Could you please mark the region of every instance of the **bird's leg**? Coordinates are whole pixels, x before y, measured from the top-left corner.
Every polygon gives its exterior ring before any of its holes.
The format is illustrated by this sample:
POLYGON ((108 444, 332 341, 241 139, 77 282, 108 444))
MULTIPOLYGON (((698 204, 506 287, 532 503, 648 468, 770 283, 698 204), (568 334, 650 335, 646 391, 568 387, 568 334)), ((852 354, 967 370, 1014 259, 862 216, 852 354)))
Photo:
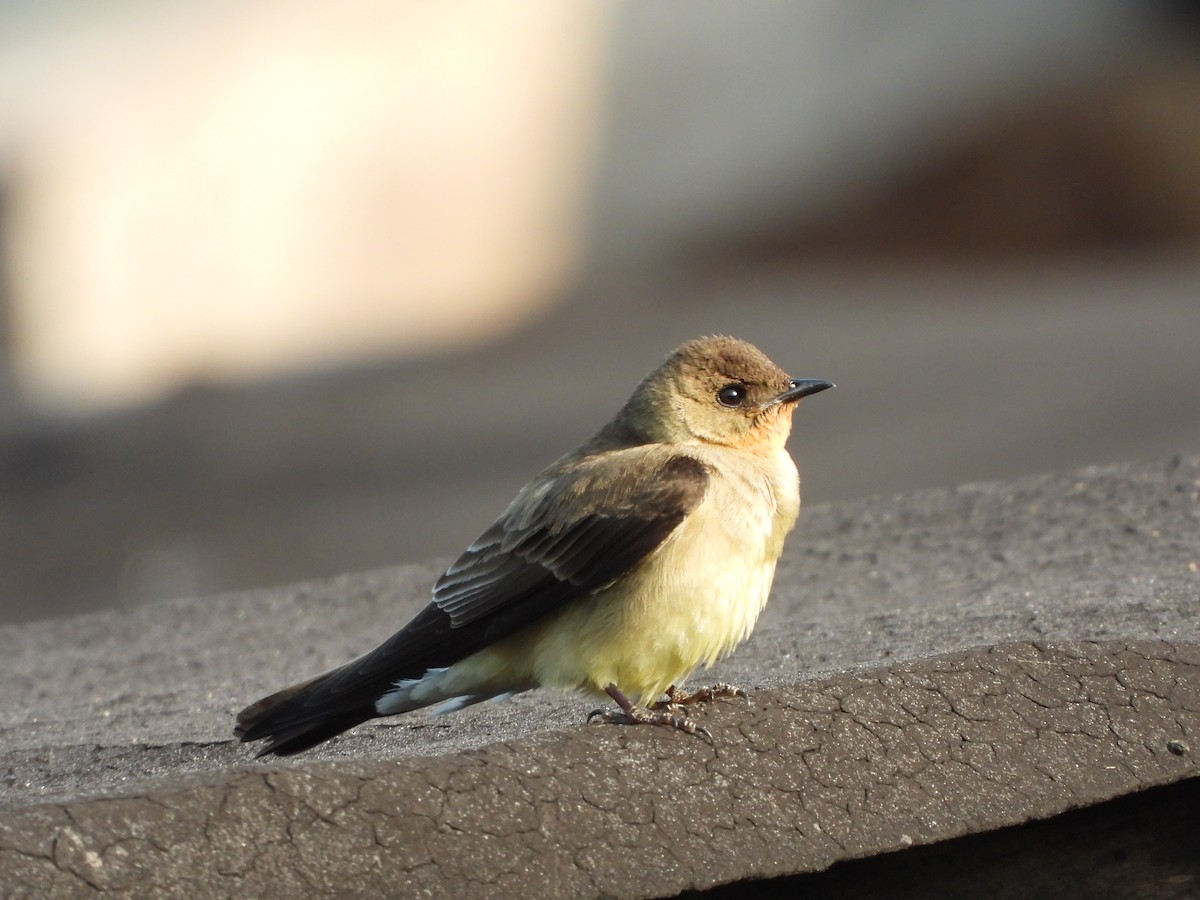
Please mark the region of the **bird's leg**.
POLYGON ((731 684, 721 682, 708 687, 702 688, 689 692, 672 685, 665 692, 666 699, 651 704, 650 709, 657 710, 665 710, 678 713, 683 712, 683 707, 700 703, 709 703, 716 699, 740 697, 748 700, 747 692, 731 684))
POLYGON ((713 740, 709 731, 685 716, 675 714, 668 709, 648 708, 634 705, 616 685, 611 683, 604 689, 617 704, 620 710, 615 712, 609 709, 596 709, 588 715, 587 722, 597 717, 607 724, 651 724, 665 726, 691 734, 699 734, 711 744, 713 740))

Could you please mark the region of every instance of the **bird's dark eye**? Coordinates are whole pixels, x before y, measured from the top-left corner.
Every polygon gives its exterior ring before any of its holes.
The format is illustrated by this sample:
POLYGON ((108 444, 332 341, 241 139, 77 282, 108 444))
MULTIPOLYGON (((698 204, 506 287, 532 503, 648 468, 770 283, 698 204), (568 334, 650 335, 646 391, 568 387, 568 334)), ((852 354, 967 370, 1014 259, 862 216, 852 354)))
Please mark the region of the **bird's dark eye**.
POLYGON ((724 406, 730 408, 735 408, 741 405, 746 397, 746 389, 743 385, 737 384, 730 384, 723 387, 718 391, 716 396, 719 403, 724 406))

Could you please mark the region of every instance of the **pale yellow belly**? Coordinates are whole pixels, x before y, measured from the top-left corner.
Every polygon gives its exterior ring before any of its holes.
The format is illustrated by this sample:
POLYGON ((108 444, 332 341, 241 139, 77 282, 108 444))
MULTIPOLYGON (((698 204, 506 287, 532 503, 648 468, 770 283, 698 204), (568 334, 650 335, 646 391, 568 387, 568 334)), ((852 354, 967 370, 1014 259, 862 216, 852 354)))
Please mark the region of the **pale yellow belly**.
POLYGON ((692 565, 690 571, 663 572, 677 562, 668 550, 641 577, 619 585, 576 606, 542 627, 529 645, 534 680, 542 685, 602 692, 611 683, 636 702, 644 704, 657 699, 670 685, 681 685, 697 666, 709 666, 748 637, 769 595, 775 563, 736 561, 727 558, 703 565, 692 565))
POLYGON ((486 681, 489 692, 497 693, 537 686, 601 692, 612 683, 637 703, 651 703, 672 684, 679 685, 700 665, 708 666, 729 652, 749 635, 769 596, 778 552, 771 537, 731 544, 719 538, 724 528, 717 526, 717 538, 697 545, 691 530, 706 528, 705 521, 692 519, 638 571, 592 596, 572 602, 567 608, 452 667, 450 680, 463 694, 478 690, 486 681))

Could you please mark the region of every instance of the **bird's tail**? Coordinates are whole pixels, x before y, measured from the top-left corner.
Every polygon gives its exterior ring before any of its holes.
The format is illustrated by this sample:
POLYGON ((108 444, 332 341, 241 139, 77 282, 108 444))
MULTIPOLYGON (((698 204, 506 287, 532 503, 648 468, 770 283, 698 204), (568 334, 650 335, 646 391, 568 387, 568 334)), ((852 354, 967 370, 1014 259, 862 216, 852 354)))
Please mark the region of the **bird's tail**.
POLYGON ((326 704, 308 702, 323 693, 320 689, 346 669, 341 667, 287 688, 259 700, 242 710, 237 716, 234 734, 243 742, 266 740, 267 744, 257 753, 258 757, 268 754, 289 755, 303 751, 378 715, 372 703, 349 705, 332 712, 326 704))
POLYGON ((258 755, 273 754, 288 755, 303 751, 374 717, 401 713, 447 701, 449 710, 514 689, 512 685, 477 684, 469 679, 464 683, 449 674, 454 663, 495 640, 490 621, 474 622, 456 631, 448 614, 431 604, 401 631, 370 652, 342 666, 261 699, 244 709, 237 717, 235 735, 243 742, 262 740, 268 742, 258 755))

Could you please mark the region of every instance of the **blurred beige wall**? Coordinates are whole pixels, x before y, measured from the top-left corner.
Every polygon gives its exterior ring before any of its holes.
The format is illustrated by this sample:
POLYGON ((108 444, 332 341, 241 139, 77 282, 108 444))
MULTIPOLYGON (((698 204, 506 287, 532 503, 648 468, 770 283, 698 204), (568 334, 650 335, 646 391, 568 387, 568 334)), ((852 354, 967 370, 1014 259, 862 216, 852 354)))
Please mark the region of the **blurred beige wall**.
MULTIPOLYGON (((47 409, 84 411, 154 399, 188 383, 231 380, 470 345, 530 321, 577 280, 763 239, 794 241, 833 223, 835 236, 866 251, 908 231, 923 208, 937 224, 950 221, 936 199, 971 195, 971 183, 937 190, 938 161, 997 143, 1008 113, 1040 102, 1053 122, 1074 105, 1070 89, 1137 44, 1154 7, 1129 0, 931 0, 891 6, 874 0, 604 2, 600 0, 354 0, 336 5, 313 0, 129 0, 102 8, 61 3, 55 16, 0 2, 0 175, 7 183, 6 220, 13 361, 25 396, 47 409), (891 210, 885 192, 908 173, 934 172, 891 210), (867 225, 837 226, 858 203, 867 225), (25 28, 12 28, 16 9, 24 10, 25 28)), ((1036 184, 1015 214, 1021 234, 1043 234, 1026 222, 1055 224, 1036 184)), ((1077 166, 1054 159, 1042 179, 1059 185, 1077 166)), ((999 218, 978 203, 962 213, 970 225, 999 218)), ((1186 138, 1175 167, 1189 172, 1194 139, 1186 138)), ((1083 212, 1123 207, 1105 196, 1083 212)), ((1112 129, 1103 114, 1088 134, 1112 129)), ((1004 182, 985 172, 985 187, 1004 182)))
POLYGON ((475 0, 401 0, 194 2, 81 10, 0 40, 0 161, 12 185, 7 230, 14 365, 25 393, 48 408, 80 410, 151 399, 189 381, 236 378, 399 352, 424 352, 473 342, 521 323, 559 290, 578 253, 581 196, 593 155, 604 6, 598 2, 475 0))

